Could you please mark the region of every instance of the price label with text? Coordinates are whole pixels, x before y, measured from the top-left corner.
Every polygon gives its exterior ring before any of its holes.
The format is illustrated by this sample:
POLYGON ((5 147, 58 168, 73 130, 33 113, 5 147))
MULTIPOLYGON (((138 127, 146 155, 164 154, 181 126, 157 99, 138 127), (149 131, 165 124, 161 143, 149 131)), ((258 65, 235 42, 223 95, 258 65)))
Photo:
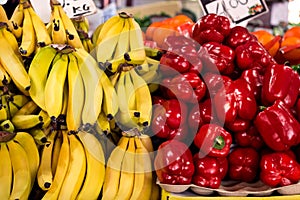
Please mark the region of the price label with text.
POLYGON ((248 20, 252 19, 268 12, 269 11, 267 6, 264 0, 198 0, 205 14, 214 13, 220 15, 227 16, 232 22, 237 24, 242 22, 248 20))
POLYGON ((59 0, 61 3, 65 11, 70 18, 72 18, 80 16, 84 16, 94 14, 97 10, 97 8, 93 0, 59 0))

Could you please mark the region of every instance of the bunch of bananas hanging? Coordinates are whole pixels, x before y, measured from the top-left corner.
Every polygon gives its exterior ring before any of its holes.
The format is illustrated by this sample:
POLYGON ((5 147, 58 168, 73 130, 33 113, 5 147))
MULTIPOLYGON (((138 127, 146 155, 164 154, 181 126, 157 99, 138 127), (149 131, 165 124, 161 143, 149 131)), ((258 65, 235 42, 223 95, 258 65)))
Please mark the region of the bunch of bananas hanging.
POLYGON ((119 199, 125 200, 130 199, 150 199, 154 193, 152 190, 153 181, 152 170, 151 152, 149 152, 153 150, 151 139, 146 135, 140 136, 136 135, 128 136, 130 135, 125 135, 121 137, 121 138, 117 146, 113 150, 110 155, 107 162, 106 170, 106 174, 103 186, 103 193, 102 200, 119 199))
POLYGON ((52 9, 50 21, 47 25, 47 29, 50 36, 51 36, 52 42, 54 44, 67 44, 75 48, 84 48, 76 29, 72 21, 67 15, 62 6, 57 0, 53 0, 49 1, 51 2, 52 9))
POLYGON ((81 40, 83 46, 86 51, 91 52, 94 50, 94 46, 92 42, 91 37, 89 37, 89 22, 87 18, 88 17, 82 16, 74 18, 71 19, 76 29, 81 40))
POLYGON ((54 130, 49 135, 48 140, 49 140, 48 144, 43 146, 41 154, 41 159, 37 174, 37 181, 40 188, 46 192, 41 199, 97 199, 101 191, 105 175, 105 159, 103 150, 101 144, 94 134, 82 131, 75 134, 65 130, 54 130))
POLYGON ((112 119, 118 111, 118 104, 115 90, 109 79, 103 71, 98 66, 97 62, 88 52, 83 49, 74 49, 67 45, 50 45, 40 49, 40 50, 34 57, 29 67, 28 73, 30 77, 31 85, 29 92, 32 99, 41 109, 46 111, 53 121, 61 116, 65 116, 68 131, 78 131, 81 126, 93 126, 97 120, 100 113, 104 111, 106 119, 112 119))
POLYGON ((49 44, 52 42, 51 38, 49 34, 44 23, 34 10, 30 3, 26 0, 21 0, 19 4, 15 9, 9 21, 8 25, 10 29, 15 36, 20 42, 19 46, 19 50, 22 56, 27 57, 32 56, 39 48, 49 44))

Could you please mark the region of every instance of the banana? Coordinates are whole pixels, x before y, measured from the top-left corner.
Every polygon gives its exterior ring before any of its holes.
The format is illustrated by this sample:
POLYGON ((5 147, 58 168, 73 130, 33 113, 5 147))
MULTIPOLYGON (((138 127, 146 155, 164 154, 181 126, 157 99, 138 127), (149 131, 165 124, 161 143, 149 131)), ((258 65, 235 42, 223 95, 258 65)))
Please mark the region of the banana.
POLYGON ((19 45, 17 40, 13 33, 8 30, 7 30, 6 26, 0 28, 3 35, 7 41, 11 46, 15 53, 17 55, 20 60, 21 62, 22 60, 22 56, 20 54, 19 49, 19 45))
POLYGON ((19 3, 15 8, 9 20, 11 24, 12 27, 14 23, 15 24, 19 26, 21 26, 23 22, 24 17, 23 8, 23 3, 19 3))
POLYGON ((0 158, 1 156, 0 165, 0 189, 1 187, 0 194, 0 199, 9 199, 11 190, 12 180, 13 179, 12 174, 12 168, 10 155, 8 149, 6 145, 6 143, 0 143, 0 158))
POLYGON ((139 137, 139 138, 141 141, 143 145, 147 150, 149 153, 152 160, 154 159, 154 149, 152 141, 150 136, 145 134, 141 134, 139 137))
POLYGON ((114 24, 108 31, 100 42, 96 45, 97 59, 98 62, 105 62, 113 59, 115 53, 114 53, 118 43, 120 34, 122 31, 124 25, 125 19, 124 19, 120 17, 119 21, 114 24))
POLYGON ((11 97, 11 102, 15 105, 20 109, 22 107, 31 100, 26 96, 21 94, 17 94, 12 96, 11 97))
POLYGON ((124 23, 122 31, 120 33, 117 44, 115 49, 114 58, 117 58, 124 55, 125 53, 129 51, 129 38, 130 28, 130 24, 128 19, 124 19, 124 23))
POLYGON ((13 139, 14 141, 18 143, 22 146, 26 153, 28 158, 30 171, 31 177, 31 183, 32 183, 31 187, 32 187, 35 181, 36 176, 40 161, 39 152, 37 147, 33 138, 29 133, 25 132, 17 132, 16 136, 13 139))
POLYGON ((26 115, 33 114, 40 108, 31 100, 29 101, 18 110, 15 114, 16 115, 26 115))
POLYGON ((130 73, 127 72, 125 75, 125 83, 124 83, 126 95, 126 99, 128 102, 128 106, 129 110, 136 110, 136 98, 134 90, 135 90, 134 87, 133 83, 131 79, 130 73))
POLYGON ((136 99, 137 110, 140 112, 140 116, 139 121, 141 125, 145 126, 149 126, 151 121, 152 109, 152 103, 151 94, 150 92, 147 84, 142 77, 139 76, 133 68, 131 71, 130 69, 130 73, 133 83, 135 89, 136 99))
POLYGON ((103 111, 101 111, 98 117, 95 125, 96 129, 97 132, 99 133, 103 132, 105 134, 109 134, 111 132, 110 123, 105 114, 103 111))
MULTIPOLYGON (((145 51, 142 47, 141 49, 135 49, 131 50, 128 52, 124 54, 124 56, 126 63, 134 65, 139 65, 143 64, 146 59, 146 56, 145 51)), ((130 43, 131 41, 133 39, 130 39, 130 43)))
POLYGON ((29 56, 35 51, 36 47, 36 34, 34 28, 34 23, 37 23, 32 21, 29 10, 30 5, 26 5, 24 8, 23 13, 24 11, 23 30, 21 43, 19 49, 19 50, 22 56, 28 57, 29 56))
POLYGON ((70 149, 70 160, 68 170, 65 176, 59 195, 58 200, 73 199, 75 199, 79 192, 85 177, 86 169, 86 157, 84 148, 82 144, 78 138, 74 134, 70 134, 72 135, 69 135, 70 149))
POLYGON ((45 132, 46 131, 38 127, 36 127, 31 129, 30 128, 29 132, 32 136, 34 139, 36 143, 36 144, 41 145, 45 145, 47 141, 48 141, 47 136, 45 132))
MULTIPOLYGON (((102 23, 98 25, 94 31, 91 37, 92 44, 95 44, 93 45, 97 44, 97 41, 102 28, 103 27, 105 23, 102 23)), ((116 18, 117 18, 117 16, 113 16, 116 18)))
POLYGON ((68 130, 77 131, 81 125, 81 118, 82 110, 84 103, 84 98, 85 94, 84 85, 79 69, 76 58, 73 54, 69 54, 68 75, 68 97, 67 112, 66 119, 68 130))
POLYGON ((53 150, 55 139, 57 132, 58 131, 52 131, 49 136, 47 142, 43 147, 40 160, 40 164, 37 173, 37 182, 40 188, 45 191, 50 189, 52 185, 53 180, 52 165, 52 160, 53 150))
POLYGON ((19 108, 14 104, 13 104, 11 100, 8 100, 8 107, 10 115, 10 117, 13 117, 19 110, 19 108))
POLYGON ((145 59, 143 63, 139 65, 138 65, 135 67, 138 73, 138 74, 142 75, 148 73, 149 71, 149 65, 147 59, 145 59))
POLYGON ((63 138, 62 133, 63 132, 59 131, 58 132, 55 139, 53 149, 52 158, 52 162, 51 166, 52 170, 52 174, 55 174, 58 161, 59 156, 62 143, 62 136, 63 138))
POLYGON ((12 165, 13 173, 13 181, 12 190, 10 195, 10 199, 28 199, 31 187, 31 178, 29 161, 26 152, 22 147, 21 145, 17 143, 12 140, 10 140, 10 141, 5 144, 7 144, 10 155, 12 165))
POLYGON ((32 128, 39 125, 42 125, 43 121, 43 118, 41 116, 32 114, 28 115, 23 115, 19 114, 14 116, 13 117, 11 120, 14 125, 16 129, 20 129, 22 130, 32 128))
POLYGON ((107 164, 105 174, 105 178, 103 186, 103 191, 102 200, 114 200, 118 191, 121 172, 122 161, 123 161, 126 150, 129 142, 129 138, 125 136, 121 137, 119 143, 111 153, 107 162, 107 164))
POLYGON ((104 39, 108 32, 112 27, 113 26, 121 20, 119 19, 121 19, 119 15, 115 15, 111 17, 106 21, 105 22, 105 23, 99 25, 96 29, 94 34, 97 35, 97 40, 94 40, 97 42, 92 42, 96 45, 97 45, 104 39), (97 34, 95 33, 100 32, 97 34))
POLYGON ((19 90, 24 94, 28 96, 29 95, 28 91, 30 88, 30 78, 27 72, 23 63, 16 54, 11 46, 4 37, 2 33, 1 32, 0 41, 1 45, 0 50, 0 61, 3 67, 9 75, 19 90))
POLYGON ((58 5, 53 5, 51 15, 51 26, 49 25, 50 26, 52 30, 51 29, 51 34, 52 42, 55 44, 67 44, 67 34, 65 29, 64 26, 63 22, 60 16, 59 9, 58 5))
POLYGON ((70 158, 70 146, 69 142, 68 133, 67 131, 62 131, 62 137, 63 137, 59 155, 55 172, 54 178, 52 184, 50 188, 45 194, 42 199, 45 200, 51 199, 55 200, 58 199, 58 196, 65 177, 68 170, 70 158))
POLYGON ((30 65, 28 72, 30 79, 31 83, 31 87, 30 88, 29 93, 32 99, 41 109, 46 110, 45 103, 45 88, 47 80, 48 73, 51 68, 52 63, 57 54, 56 50, 50 46, 44 46, 46 47, 42 47, 34 57, 30 65))
POLYGON ((39 115, 43 118, 43 122, 44 122, 42 126, 42 128, 45 128, 49 126, 51 122, 51 119, 47 112, 43 110, 40 110, 39 115))
POLYGON ((59 11, 60 17, 63 23, 63 25, 65 29, 67 36, 67 41, 68 45, 69 45, 75 48, 83 48, 83 46, 76 29, 75 28, 73 23, 69 17, 67 15, 63 9, 63 7, 59 4, 55 5, 53 5, 54 7, 57 6, 59 11))
POLYGON ((11 81, 11 79, 9 75, 4 68, 1 63, 0 61, 0 86, 8 85, 11 81))
POLYGON ((15 128, 12 122, 8 119, 6 120, 4 120, 0 125, 1 130, 6 131, 12 133, 15 131, 15 128))
POLYGON ((5 110, 4 105, 1 104, 0 107, 0 122, 1 122, 8 119, 9 117, 9 113, 7 113, 6 108, 5 110))
POLYGON ((119 187, 117 194, 115 198, 117 200, 129 200, 132 194, 133 189, 134 185, 134 180, 135 176, 134 172, 135 168, 135 158, 136 152, 135 154, 136 149, 135 145, 135 141, 134 137, 130 137, 132 138, 129 138, 129 143, 123 159, 122 162, 119 187))
POLYGON ((152 59, 152 58, 156 58, 161 56, 162 55, 162 51, 157 48, 153 48, 146 46, 145 47, 146 56, 152 59))
POLYGON ((118 99, 116 91, 110 80, 105 73, 102 73, 100 77, 101 84, 103 89, 103 110, 106 116, 109 120, 112 120, 118 111, 119 107, 118 99))
POLYGON ((159 76, 157 71, 151 70, 147 72, 141 75, 140 75, 144 80, 147 84, 149 84, 155 82, 156 82, 157 77, 159 76))
POLYGON ((99 69, 98 71, 98 66, 96 60, 87 52, 83 49, 78 49, 73 53, 77 59, 80 73, 84 84, 84 89, 85 93, 84 98, 84 104, 82 112, 82 120, 83 124, 89 124, 93 125, 96 121, 101 111, 101 108, 103 96, 103 87, 100 81, 104 75, 103 71, 101 75, 99 69))
POLYGON ((149 153, 142 143, 139 137, 136 136, 135 139, 136 151, 134 163, 134 184, 132 194, 130 200, 137 200, 141 199, 150 200, 151 195, 152 183, 152 162, 149 153))
POLYGON ((52 43, 51 38, 44 23, 39 16, 33 9, 31 6, 28 9, 31 18, 34 23, 33 24, 34 29, 36 36, 37 42, 37 44, 39 47, 43 47, 52 43))
POLYGON ((56 61, 53 65, 46 82, 45 89, 45 107, 50 117, 54 117, 56 118, 61 114, 63 105, 63 94, 64 86, 66 81, 68 64, 68 57, 66 54, 62 54, 61 58, 56 61))
POLYGON ((4 22, 7 23, 8 22, 8 18, 5 10, 2 5, 1 3, 0 8, 0 22, 4 22))
POLYGON ((93 135, 89 133, 80 131, 78 134, 78 136, 84 147, 86 155, 87 168, 86 171, 85 180, 83 185, 76 199, 80 200, 91 199, 97 199, 99 195, 104 181, 105 173, 105 156, 101 144, 97 138, 93 135))

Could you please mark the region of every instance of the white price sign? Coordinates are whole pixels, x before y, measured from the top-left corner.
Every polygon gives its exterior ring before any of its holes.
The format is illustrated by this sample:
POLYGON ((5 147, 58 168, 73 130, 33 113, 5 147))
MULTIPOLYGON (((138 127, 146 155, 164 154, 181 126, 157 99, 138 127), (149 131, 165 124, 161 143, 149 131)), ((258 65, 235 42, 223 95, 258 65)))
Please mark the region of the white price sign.
POLYGON ((3 5, 7 3, 7 0, 0 0, 0 5, 3 5))
POLYGON ((252 19, 261 15, 268 12, 268 8, 264 0, 198 0, 205 14, 214 13, 220 15, 227 16, 232 22, 237 24, 242 22, 248 20, 252 19))
POLYGON ((72 18, 80 16, 84 16, 94 14, 97 10, 96 6, 93 0, 59 0, 61 3, 65 11, 70 18, 72 18))

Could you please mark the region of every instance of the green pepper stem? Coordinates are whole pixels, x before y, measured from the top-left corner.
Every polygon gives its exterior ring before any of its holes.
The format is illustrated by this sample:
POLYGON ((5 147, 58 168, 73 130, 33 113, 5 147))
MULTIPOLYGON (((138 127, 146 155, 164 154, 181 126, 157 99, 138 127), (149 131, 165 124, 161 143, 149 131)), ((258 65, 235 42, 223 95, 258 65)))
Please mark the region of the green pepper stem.
POLYGON ((224 148, 225 146, 225 141, 223 136, 218 136, 215 138, 215 142, 213 148, 220 150, 224 148))

